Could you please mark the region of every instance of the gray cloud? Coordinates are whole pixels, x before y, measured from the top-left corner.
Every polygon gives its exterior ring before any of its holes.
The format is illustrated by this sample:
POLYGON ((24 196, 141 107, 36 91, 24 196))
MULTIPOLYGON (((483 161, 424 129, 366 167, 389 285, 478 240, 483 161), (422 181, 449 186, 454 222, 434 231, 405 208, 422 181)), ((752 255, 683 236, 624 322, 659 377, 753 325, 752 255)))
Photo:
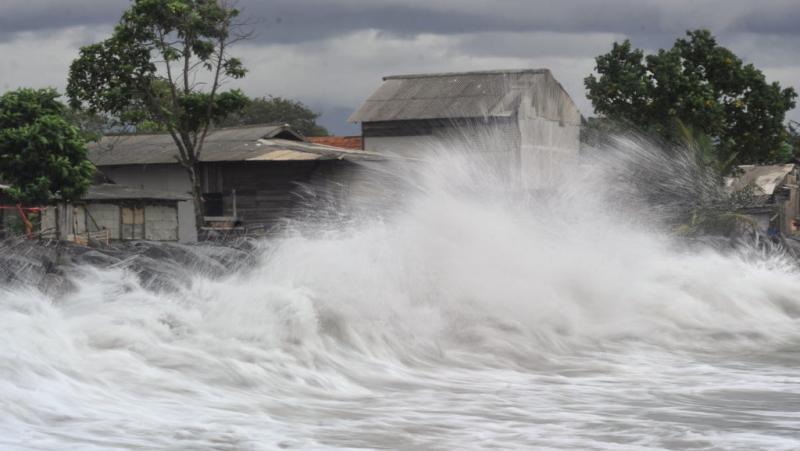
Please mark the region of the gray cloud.
MULTIPOLYGON (((521 67, 550 67, 586 114, 592 113, 583 91, 582 80, 593 68, 593 57, 608 50, 614 41, 630 38, 635 46, 651 50, 668 46, 687 29, 708 28, 717 35, 719 42, 762 69, 769 78, 790 86, 800 78, 800 11, 795 0, 768 0, 757 3, 745 0, 674 1, 648 0, 580 0, 557 2, 523 0, 239 0, 245 18, 253 21, 254 38, 237 48, 252 72, 240 85, 251 95, 273 94, 298 98, 323 111, 323 120, 336 131, 353 130, 345 125, 337 126, 346 111, 355 107, 379 84, 381 76, 394 73, 521 67)), ((0 91, 21 85, 52 85, 63 88, 67 67, 80 45, 103 38, 130 2, 126 0, 1 0, 0 5, 0 48, 7 63, 0 65, 0 91)), ((797 109, 789 115, 800 120, 797 109)))
POLYGON ((84 26, 88 27, 102 25, 110 26, 117 21, 130 1, 123 0, 3 0, 0 4, 0 41, 12 40, 20 33, 56 31, 68 28, 84 26))
MULTIPOLYGON (((667 2, 658 0, 578 0, 558 3, 538 0, 504 0, 496 1, 474 0, 401 0, 385 1, 363 0, 241 0, 237 3, 247 17, 256 20, 257 37, 261 42, 288 43, 315 40, 366 29, 375 29, 404 36, 420 33, 459 34, 470 32, 523 32, 530 31, 620 33, 635 37, 672 36, 688 28, 709 27, 718 32, 741 32, 800 35, 800 10, 794 0, 763 0, 757 4, 746 0, 719 0, 703 1, 675 0, 667 2)), ((22 31, 108 24, 116 21, 129 2, 125 0, 71 0, 54 2, 50 0, 5 0, 0 6, 0 30, 6 35, 22 31)))

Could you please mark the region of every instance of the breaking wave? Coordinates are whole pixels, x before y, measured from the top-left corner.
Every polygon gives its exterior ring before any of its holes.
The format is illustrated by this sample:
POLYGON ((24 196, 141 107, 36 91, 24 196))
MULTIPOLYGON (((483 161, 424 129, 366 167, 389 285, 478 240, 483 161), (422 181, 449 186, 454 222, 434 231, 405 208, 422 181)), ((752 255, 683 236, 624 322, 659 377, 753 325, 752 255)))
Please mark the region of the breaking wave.
MULTIPOLYGON (((308 222, 259 245, 255 265, 218 278, 186 269, 183 282, 162 288, 144 284, 136 271, 123 265, 114 268, 80 267, 72 279, 73 289, 49 295, 31 287, 7 286, 0 293, 0 447, 7 449, 218 449, 343 448, 445 449, 478 448, 656 449, 660 448, 797 449, 800 401, 800 275, 789 257, 746 246, 725 247, 675 241, 643 206, 622 201, 608 185, 608 161, 619 170, 619 158, 588 166, 579 162, 546 189, 519 190, 481 154, 439 150, 433 162, 367 168, 367 172, 391 179, 398 189, 376 201, 384 206, 354 220, 308 222)), ((631 141, 627 152, 654 152, 631 141)))

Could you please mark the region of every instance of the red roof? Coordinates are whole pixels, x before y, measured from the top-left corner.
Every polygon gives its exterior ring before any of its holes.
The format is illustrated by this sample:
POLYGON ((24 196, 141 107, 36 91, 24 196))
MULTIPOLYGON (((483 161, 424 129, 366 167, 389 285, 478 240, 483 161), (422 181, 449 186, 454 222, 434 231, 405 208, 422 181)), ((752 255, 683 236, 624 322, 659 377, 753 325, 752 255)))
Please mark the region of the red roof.
POLYGON ((361 136, 323 136, 321 137, 307 137, 308 140, 313 143, 337 147, 341 148, 361 150, 363 148, 361 136))

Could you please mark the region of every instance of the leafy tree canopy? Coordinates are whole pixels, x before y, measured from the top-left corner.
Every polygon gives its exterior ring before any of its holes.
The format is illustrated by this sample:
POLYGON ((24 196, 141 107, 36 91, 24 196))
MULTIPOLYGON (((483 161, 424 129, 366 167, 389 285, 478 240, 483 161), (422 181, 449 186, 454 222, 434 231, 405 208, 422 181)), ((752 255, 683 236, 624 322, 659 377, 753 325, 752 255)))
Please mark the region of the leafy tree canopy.
POLYGON ((248 125, 268 123, 287 123, 295 130, 306 136, 327 136, 329 131, 316 123, 316 119, 320 116, 300 101, 270 96, 252 99, 246 107, 239 112, 230 115, 218 123, 222 126, 229 126, 248 125))
POLYGON ((708 30, 687 31, 687 38, 677 40, 671 49, 661 49, 656 54, 645 55, 642 50, 632 48, 630 41, 614 43, 610 52, 596 58, 596 77, 593 73, 584 80, 588 93, 596 112, 610 119, 626 123, 657 134, 671 142, 679 142, 681 133, 679 122, 710 137, 720 160, 741 163, 759 163, 785 161, 791 157, 791 146, 786 143, 787 133, 783 123, 786 112, 795 106, 796 92, 791 88, 782 89, 778 82, 768 83, 762 72, 750 64, 746 64, 729 50, 719 45, 708 30))
POLYGON ((65 106, 57 100, 60 95, 53 89, 21 89, 0 95, 0 178, 10 186, 8 194, 19 202, 36 204, 45 203, 55 197, 68 201, 80 198, 91 183, 94 167, 87 159, 87 150, 81 131, 67 119, 65 106))
POLYGON ((228 0, 133 0, 132 5, 124 13, 110 38, 82 48, 79 57, 71 63, 67 92, 72 107, 87 109, 89 113, 101 113, 115 118, 123 124, 139 125, 139 129, 166 130, 172 137, 178 151, 177 161, 186 168, 192 186, 197 226, 203 225, 203 204, 199 165, 204 144, 210 125, 247 105, 248 99, 240 90, 221 90, 226 80, 244 77, 247 71, 239 59, 228 54, 230 46, 248 35, 238 33, 241 24, 236 22, 239 13, 228 0))
POLYGON ((73 107, 86 106, 90 113, 101 112, 115 116, 121 123, 162 122, 165 129, 183 133, 197 133, 210 123, 242 108, 248 103, 245 95, 240 90, 218 91, 223 78, 242 78, 247 72, 238 58, 228 56, 225 47, 231 43, 231 21, 239 14, 236 9, 228 8, 216 0, 137 0, 123 15, 112 36, 105 41, 83 47, 78 58, 71 65, 67 93, 73 107), (206 69, 215 80, 210 81, 198 80, 197 69, 206 69), (209 90, 202 89, 206 84, 211 85, 209 90))

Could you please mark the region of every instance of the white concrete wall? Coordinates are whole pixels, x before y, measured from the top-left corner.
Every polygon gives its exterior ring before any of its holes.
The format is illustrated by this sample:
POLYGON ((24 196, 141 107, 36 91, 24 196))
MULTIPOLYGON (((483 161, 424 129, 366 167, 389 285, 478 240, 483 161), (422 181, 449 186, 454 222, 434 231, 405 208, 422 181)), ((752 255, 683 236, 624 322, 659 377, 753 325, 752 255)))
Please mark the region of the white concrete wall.
MULTIPOLYGON (((184 194, 189 194, 191 190, 191 184, 186 170, 177 164, 137 165, 115 166, 104 166, 100 168, 105 175, 118 184, 146 189, 161 190, 184 194)), ((182 242, 197 242, 197 232, 195 224, 194 203, 189 200, 178 203, 178 216, 179 220, 178 239, 182 242)))
POLYGON ((580 126, 561 123, 541 118, 520 119, 521 148, 520 153, 520 174, 527 187, 531 189, 544 189, 563 182, 573 168, 578 156, 580 145, 580 126))
POLYGON ((157 241, 173 241, 178 239, 178 213, 176 208, 171 206, 149 205, 145 207, 145 239, 157 241))

